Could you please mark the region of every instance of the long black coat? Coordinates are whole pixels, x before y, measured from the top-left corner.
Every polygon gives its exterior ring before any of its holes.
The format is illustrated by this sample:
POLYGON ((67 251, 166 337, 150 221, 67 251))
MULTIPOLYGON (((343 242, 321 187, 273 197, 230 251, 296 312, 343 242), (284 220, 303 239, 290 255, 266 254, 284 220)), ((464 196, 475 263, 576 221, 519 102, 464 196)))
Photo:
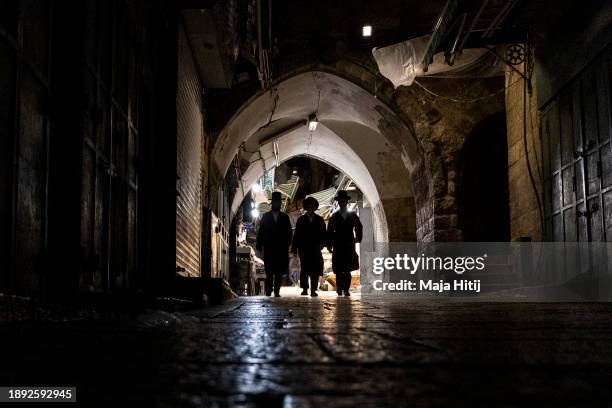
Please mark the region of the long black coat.
POLYGON ((292 231, 290 219, 286 213, 279 212, 277 221, 275 221, 271 210, 262 216, 259 227, 257 236, 256 249, 263 252, 266 273, 281 274, 286 274, 288 270, 289 260, 289 248, 292 238, 292 231))
POLYGON ((323 218, 316 214, 313 214, 312 222, 306 213, 297 219, 292 245, 292 252, 299 253, 300 259, 301 271, 312 276, 322 276, 323 272, 323 260, 321 250, 326 243, 326 233, 325 224, 323 218))
POLYGON ((328 223, 327 231, 328 247, 333 250, 332 257, 332 268, 334 273, 345 272, 353 270, 353 258, 355 251, 355 243, 362 241, 362 232, 363 228, 358 216, 353 212, 346 213, 346 219, 342 216, 340 210, 332 215, 328 223))

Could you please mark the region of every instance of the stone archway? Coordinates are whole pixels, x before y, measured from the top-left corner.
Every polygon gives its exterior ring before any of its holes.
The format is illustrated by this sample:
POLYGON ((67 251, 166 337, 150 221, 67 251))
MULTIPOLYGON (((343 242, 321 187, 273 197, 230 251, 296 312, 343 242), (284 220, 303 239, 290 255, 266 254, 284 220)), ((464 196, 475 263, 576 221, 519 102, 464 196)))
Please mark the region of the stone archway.
POLYGON ((395 112, 379 99, 361 87, 337 74, 321 71, 305 71, 285 78, 276 83, 271 90, 255 95, 234 115, 219 135, 211 153, 217 176, 225 175, 237 154, 241 163, 248 163, 242 174, 242 181, 233 200, 232 211, 236 210, 245 192, 264 170, 296 155, 308 155, 337 167, 353 178, 372 207, 377 241, 413 241, 417 239, 417 203, 422 197, 415 198, 412 179, 419 179, 419 192, 426 186, 426 197, 430 196, 430 182, 417 141, 412 131, 395 112), (320 123, 314 133, 308 130, 305 119, 316 112, 320 123))
MULTIPOLYGON (((352 150, 348 144, 329 129, 323 126, 310 136, 307 128, 303 127, 281 137, 277 139, 277 144, 279 153, 278 160, 279 164, 299 155, 308 156, 326 163, 349 175, 357 185, 372 208, 374 225, 374 237, 377 242, 388 242, 389 228, 383 204, 377 186, 368 169, 357 153, 352 150)), ((277 165, 271 142, 261 148, 263 159, 252 163, 242 175, 242 182, 244 186, 244 192, 240 186, 234 197, 229 211, 232 216, 236 213, 249 187, 259 179, 266 170, 277 165)))

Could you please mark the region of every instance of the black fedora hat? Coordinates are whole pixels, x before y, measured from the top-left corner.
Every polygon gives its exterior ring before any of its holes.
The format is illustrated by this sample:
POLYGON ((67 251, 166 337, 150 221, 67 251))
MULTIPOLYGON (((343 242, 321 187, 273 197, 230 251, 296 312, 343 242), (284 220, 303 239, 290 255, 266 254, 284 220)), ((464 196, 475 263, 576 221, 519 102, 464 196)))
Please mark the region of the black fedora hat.
POLYGON ((314 197, 308 196, 310 197, 306 197, 303 202, 303 206, 304 208, 309 205, 312 205, 316 208, 314 209, 318 209, 319 205, 319 203, 314 197))
POLYGON ((271 195, 271 201, 282 201, 282 196, 280 192, 276 191, 273 191, 271 195))
POLYGON ((334 198, 335 200, 339 201, 344 200, 349 201, 350 199, 350 197, 347 191, 343 190, 339 190, 334 198))

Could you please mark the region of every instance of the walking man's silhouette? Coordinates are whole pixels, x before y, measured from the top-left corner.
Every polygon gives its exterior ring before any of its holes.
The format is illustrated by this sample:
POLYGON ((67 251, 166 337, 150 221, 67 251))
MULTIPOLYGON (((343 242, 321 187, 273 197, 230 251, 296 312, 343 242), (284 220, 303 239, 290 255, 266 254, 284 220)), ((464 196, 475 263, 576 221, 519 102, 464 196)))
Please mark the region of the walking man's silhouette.
POLYGON ((325 243, 326 230, 323 218, 315 213, 319 205, 318 201, 312 197, 307 197, 302 204, 307 213, 299 217, 297 221, 292 246, 292 251, 296 256, 299 252, 301 269, 300 278, 300 283, 303 290, 301 294, 306 296, 310 281, 311 296, 318 296, 317 292, 319 276, 323 275, 323 260, 321 251, 325 243))
POLYGON ((280 211, 282 201, 280 192, 273 192, 271 199, 271 211, 265 213, 262 217, 259 227, 257 236, 256 249, 263 252, 264 265, 266 273, 266 295, 271 296, 273 290, 276 297, 280 297, 280 292, 282 277, 288 272, 289 256, 289 247, 292 237, 292 232, 291 223, 288 215, 280 211))
POLYGON ((355 249, 355 242, 361 242, 362 236, 362 225, 358 217, 355 213, 348 210, 347 205, 350 198, 347 191, 340 190, 335 198, 340 206, 340 210, 333 214, 328 223, 327 233, 328 237, 328 249, 332 254, 332 268, 336 276, 336 287, 338 295, 350 296, 349 290, 351 282, 351 271, 359 268, 359 261, 355 249))

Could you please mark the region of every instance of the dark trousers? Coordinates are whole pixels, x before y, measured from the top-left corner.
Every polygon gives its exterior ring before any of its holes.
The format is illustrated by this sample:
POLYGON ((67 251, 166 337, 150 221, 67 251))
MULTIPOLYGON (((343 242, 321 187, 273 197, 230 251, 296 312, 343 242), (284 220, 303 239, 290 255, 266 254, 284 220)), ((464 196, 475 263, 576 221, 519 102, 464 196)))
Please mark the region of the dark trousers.
POLYGON ((348 292, 350 287, 351 281, 351 275, 350 271, 346 271, 342 272, 337 272, 336 275, 336 280, 337 292, 348 292))
POLYGON ((317 291, 318 287, 319 276, 314 274, 310 274, 306 272, 302 271, 301 270, 300 277, 300 285, 302 289, 307 290, 309 287, 309 279, 310 281, 310 286, 312 290, 313 291, 317 291))
POLYGON ((279 294, 282 282, 282 272, 278 271, 272 272, 266 271, 266 282, 265 280, 266 287, 266 294, 269 296, 274 289, 274 294, 279 294))

